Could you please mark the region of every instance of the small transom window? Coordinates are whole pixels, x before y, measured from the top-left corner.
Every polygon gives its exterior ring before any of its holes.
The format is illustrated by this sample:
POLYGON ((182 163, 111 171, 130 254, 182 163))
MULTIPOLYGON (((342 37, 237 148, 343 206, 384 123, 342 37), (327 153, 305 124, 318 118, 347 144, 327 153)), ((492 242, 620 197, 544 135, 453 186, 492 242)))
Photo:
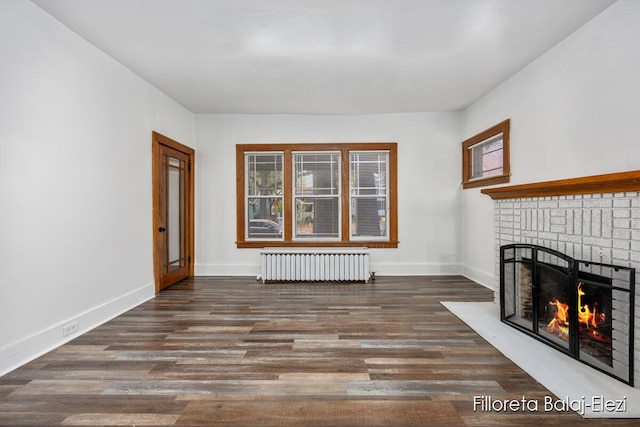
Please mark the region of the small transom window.
POLYGON ((509 153, 509 119, 470 138, 463 142, 462 152, 463 162, 463 188, 470 188, 501 183, 509 182, 510 176, 509 153))

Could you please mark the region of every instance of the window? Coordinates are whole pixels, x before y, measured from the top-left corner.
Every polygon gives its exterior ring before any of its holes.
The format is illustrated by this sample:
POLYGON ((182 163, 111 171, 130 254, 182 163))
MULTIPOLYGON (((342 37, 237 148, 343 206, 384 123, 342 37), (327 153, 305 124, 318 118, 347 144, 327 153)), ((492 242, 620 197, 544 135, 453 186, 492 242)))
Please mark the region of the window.
POLYGON ((351 239, 355 240, 362 239, 383 239, 388 238, 386 223, 388 210, 387 184, 387 169, 389 152, 372 152, 363 151, 350 153, 350 211, 351 215, 350 232, 351 239))
POLYGON ((247 189, 246 193, 247 234, 247 239, 282 239, 283 178, 283 153, 273 152, 275 153, 246 153, 246 181, 247 189))
POLYGON ((463 189, 509 182, 510 177, 509 146, 509 131, 510 123, 508 119, 468 139, 462 143, 463 175, 463 189))
POLYGON ((344 144, 244 144, 236 145, 237 183, 237 246, 253 248, 271 246, 346 246, 397 247, 397 143, 350 143, 344 144))
POLYGON ((317 153, 313 152, 302 152, 293 154, 294 162, 295 187, 293 199, 295 216, 294 239, 340 239, 340 177, 340 152, 317 153))

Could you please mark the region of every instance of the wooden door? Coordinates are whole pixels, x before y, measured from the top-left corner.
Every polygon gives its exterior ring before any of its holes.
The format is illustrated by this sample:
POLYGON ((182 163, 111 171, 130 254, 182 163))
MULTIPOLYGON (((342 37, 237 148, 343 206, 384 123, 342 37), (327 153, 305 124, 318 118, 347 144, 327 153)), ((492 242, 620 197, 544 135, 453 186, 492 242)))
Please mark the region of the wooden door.
POLYGON ((194 150, 160 134, 153 132, 153 208, 154 262, 156 293, 181 280, 193 275, 193 265, 194 249, 193 240, 194 224, 193 207, 194 203, 193 178, 193 170, 194 150))

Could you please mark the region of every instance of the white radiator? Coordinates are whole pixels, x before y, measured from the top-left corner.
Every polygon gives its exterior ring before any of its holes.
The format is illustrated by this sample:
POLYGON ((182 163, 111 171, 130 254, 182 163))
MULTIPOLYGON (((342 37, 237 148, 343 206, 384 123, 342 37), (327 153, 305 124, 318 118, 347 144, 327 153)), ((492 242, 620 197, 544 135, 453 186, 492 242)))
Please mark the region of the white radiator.
POLYGON ((263 283, 269 281, 363 281, 367 283, 370 277, 369 262, 369 251, 365 248, 350 249, 334 248, 327 249, 309 248, 283 249, 274 248, 261 250, 261 279, 263 283))

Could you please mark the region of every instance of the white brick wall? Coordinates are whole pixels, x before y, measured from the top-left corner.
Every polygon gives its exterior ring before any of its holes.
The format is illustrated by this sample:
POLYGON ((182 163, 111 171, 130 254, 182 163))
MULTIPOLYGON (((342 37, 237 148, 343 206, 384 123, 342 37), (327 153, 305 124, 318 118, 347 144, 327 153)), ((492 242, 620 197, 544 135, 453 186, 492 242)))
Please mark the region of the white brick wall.
MULTIPOLYGON (((500 278, 499 253, 500 246, 512 243, 525 243, 539 245, 559 251, 576 259, 636 268, 636 287, 640 286, 640 192, 624 193, 566 196, 497 200, 495 205, 496 279, 500 278)), ((636 351, 634 376, 639 389, 640 377, 640 359, 637 355, 640 348, 640 299, 636 290, 635 301, 636 312, 635 321, 636 328, 634 344, 636 351)))

